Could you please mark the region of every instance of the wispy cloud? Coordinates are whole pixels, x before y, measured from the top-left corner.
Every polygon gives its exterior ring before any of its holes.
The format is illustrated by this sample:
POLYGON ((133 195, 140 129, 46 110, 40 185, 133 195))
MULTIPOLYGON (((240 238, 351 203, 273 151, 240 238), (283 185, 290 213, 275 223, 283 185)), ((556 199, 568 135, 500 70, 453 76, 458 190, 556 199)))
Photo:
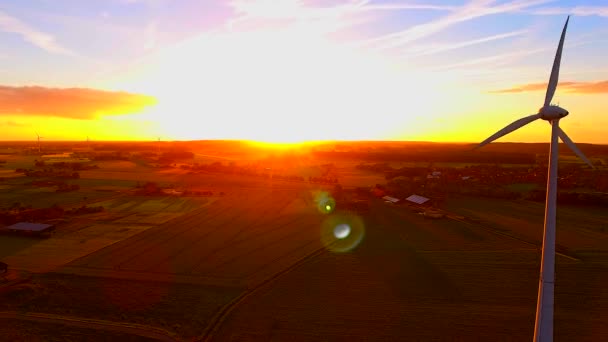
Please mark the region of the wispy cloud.
POLYGON ((38 30, 32 27, 20 20, 5 13, 0 10, 0 31, 3 31, 20 35, 24 40, 42 49, 52 53, 67 55, 75 55, 75 53, 59 44, 52 35, 38 30))
MULTIPOLYGON (((599 81, 597 82, 560 82, 559 87, 560 89, 570 93, 587 94, 593 94, 608 93, 608 81, 599 81)), ((515 93, 535 91, 545 91, 548 83, 530 83, 528 84, 521 85, 506 89, 491 91, 491 93, 515 93)))
POLYGON ((522 57, 538 53, 548 49, 542 48, 538 48, 540 49, 525 50, 501 54, 490 56, 471 59, 465 61, 452 64, 439 66, 430 70, 437 71, 455 69, 459 69, 467 67, 478 67, 485 64, 490 64, 494 67, 514 62, 522 57))
POLYGON ((148 50, 156 47, 157 43, 158 27, 157 23, 153 21, 154 22, 151 22, 146 26, 144 38, 144 49, 148 50))
POLYGON ((255 26, 262 24, 277 23, 291 25, 297 25, 306 24, 308 29, 317 29, 321 27, 322 31, 331 32, 349 26, 348 22, 353 14, 361 12, 363 8, 369 1, 365 0, 347 1, 338 5, 328 6, 317 6, 305 2, 301 0, 286 0, 282 1, 270 0, 255 0, 251 1, 241 0, 235 0, 229 3, 235 13, 235 17, 228 21, 228 27, 233 28, 241 24, 252 24, 255 26))
POLYGON ((428 45, 424 45, 418 46, 413 48, 408 51, 408 55, 425 55, 448 51, 494 41, 513 37, 522 35, 528 32, 528 30, 518 30, 510 32, 494 35, 476 39, 461 42, 453 43, 436 44, 428 45))
POLYGON ((107 115, 126 114, 140 111, 145 107, 155 103, 155 99, 149 96, 120 92, 112 92, 92 89, 78 88, 70 88, 66 89, 39 87, 35 86, 29 87, 22 87, 0 86, 0 115, 15 115, 51 116, 78 119, 92 119, 101 114, 107 115))
POLYGON ((416 3, 373 3, 370 1, 362 1, 362 5, 358 8, 363 11, 374 11, 391 10, 389 11, 398 10, 425 10, 448 11, 456 10, 458 6, 416 3))
POLYGON ((414 26, 407 29, 371 39, 365 42, 366 45, 371 45, 380 49, 385 49, 397 47, 418 40, 445 30, 457 24, 485 16, 490 15, 519 11, 553 1, 554 0, 534 0, 528 1, 518 0, 496 5, 496 0, 472 0, 462 6, 455 8, 447 15, 426 23, 414 26))
POLYGON ((608 17, 608 6, 578 6, 569 8, 565 7, 552 7, 537 9, 530 13, 541 15, 564 15, 569 14, 579 16, 597 16, 608 17))

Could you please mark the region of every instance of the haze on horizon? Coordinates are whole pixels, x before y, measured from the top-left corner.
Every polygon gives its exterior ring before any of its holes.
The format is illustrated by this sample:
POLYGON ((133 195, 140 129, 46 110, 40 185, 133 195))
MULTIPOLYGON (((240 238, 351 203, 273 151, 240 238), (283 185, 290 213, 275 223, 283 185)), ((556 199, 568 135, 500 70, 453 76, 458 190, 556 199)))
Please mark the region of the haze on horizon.
MULTIPOLYGON (((137 140, 155 139, 159 136, 169 140, 241 139, 275 142, 322 140, 404 140, 466 142, 481 141, 488 133, 541 107, 559 33, 567 15, 572 15, 562 61, 560 84, 554 100, 572 113, 561 125, 576 142, 608 144, 604 127, 608 126, 608 39, 608 6, 603 1, 513 0, 407 1, 241 0, 221 1, 109 0, 101 2, 28 0, 0 4, 0 36, 3 48, 0 52, 0 129, 2 140, 34 140, 36 130, 48 140, 137 140)), ((537 122, 499 141, 547 142, 548 126, 537 122)))

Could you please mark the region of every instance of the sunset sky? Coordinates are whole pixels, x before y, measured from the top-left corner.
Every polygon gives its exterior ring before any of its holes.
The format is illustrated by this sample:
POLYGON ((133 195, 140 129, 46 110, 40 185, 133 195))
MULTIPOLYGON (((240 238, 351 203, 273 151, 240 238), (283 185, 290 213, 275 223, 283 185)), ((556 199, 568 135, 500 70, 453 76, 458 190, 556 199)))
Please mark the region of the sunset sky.
MULTIPOLYGON (((21 0, 0 2, 0 140, 32 140, 37 131, 48 140, 128 140, 244 139, 266 141, 343 140, 406 140, 478 142, 513 120, 536 112, 542 104, 559 35, 568 14, 572 15, 566 39, 560 81, 554 100, 572 113, 560 123, 574 141, 608 144, 608 5, 605 1, 495 0, 438 1, 426 0, 331 0, 191 0, 21 0)), ((549 124, 536 122, 498 141, 548 141, 549 124)))

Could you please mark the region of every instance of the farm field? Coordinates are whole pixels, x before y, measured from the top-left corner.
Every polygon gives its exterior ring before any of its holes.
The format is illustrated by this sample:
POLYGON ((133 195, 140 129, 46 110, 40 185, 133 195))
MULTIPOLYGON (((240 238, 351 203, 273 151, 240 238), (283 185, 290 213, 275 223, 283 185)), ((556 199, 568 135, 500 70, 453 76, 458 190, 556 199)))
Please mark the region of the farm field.
MULTIPOLYGON (((87 256, 71 262, 63 271, 68 272, 92 274, 95 270, 107 275, 114 273, 120 278, 120 273, 135 277, 139 274, 143 276, 157 275, 162 278, 168 275, 185 276, 192 278, 201 277, 201 282, 239 286, 251 286, 294 262, 311 252, 321 248, 320 233, 321 216, 307 194, 301 191, 276 190, 250 191, 225 196, 204 207, 200 208, 87 256)), ((165 215, 172 211, 165 209, 159 210, 165 215)))
MULTIPOLYGON (((230 312, 214 334, 212 340, 284 340, 297 335, 299 340, 387 339, 412 340, 441 339, 446 336, 457 339, 508 340, 530 340, 533 327, 540 253, 522 241, 495 234, 489 230, 450 220, 429 220, 407 209, 374 202, 368 215, 364 215, 365 237, 357 248, 345 253, 326 251, 260 288, 255 287, 275 271, 289 267, 299 255, 298 243, 308 236, 314 247, 319 248, 319 225, 324 218, 311 211, 306 196, 299 197, 289 190, 263 193, 256 192, 237 204, 228 196, 171 221, 175 225, 160 225, 75 261, 63 270, 74 275, 55 273, 36 276, 36 283, 45 290, 26 291, 19 300, 8 300, 4 309, 32 310, 109 319, 120 313, 122 320, 166 328, 187 339, 203 334, 214 313, 246 288, 258 288, 230 312), (180 281, 182 275, 212 277, 217 280, 189 285, 180 281), (257 211, 261 214, 256 224, 249 226, 235 218, 235 212, 243 220, 257 211), (143 273, 160 275, 156 281, 136 281, 143 273), (96 277, 77 276, 88 272, 96 277), (272 233, 271 224, 278 229, 272 233)), ((607 263, 580 261, 557 257, 559 279, 556 291, 556 340, 602 340, 607 338, 601 324, 608 318, 608 296, 602 288, 608 278, 607 263)))
MULTIPOLYGON (((246 340, 283 340, 298 337, 297 341, 336 340, 442 340, 449 336, 449 340, 531 340, 533 331, 540 253, 519 241, 492 234, 483 229, 467 231, 447 223, 432 230, 423 222, 451 222, 426 220, 412 213, 377 203, 365 220, 367 234, 360 247, 351 252, 340 254, 327 252, 290 272, 246 299, 230 313, 212 340, 223 341, 246 340)), ((594 341, 608 338, 601 322, 608 318, 608 296, 602 286, 608 280, 607 265, 579 262, 563 257, 557 257, 558 283, 556 289, 556 340, 594 341), (580 281, 584 273, 586 280, 584 286, 580 281)))
MULTIPOLYGON (((48 314, 104 320, 114 322, 139 324, 164 329, 181 337, 185 340, 190 340, 202 334, 215 312, 239 294, 240 290, 230 288, 161 282, 115 279, 111 278, 79 276, 53 273, 35 274, 31 284, 25 284, 9 295, 4 297, 0 304, 0 311, 44 313, 48 314)), ((53 329, 62 329, 72 331, 71 327, 60 324, 41 328, 40 334, 53 329)), ((0 333, 16 333, 10 326, 0 325, 0 333)), ((38 330, 32 330, 32 336, 38 336, 38 340, 45 340, 45 335, 37 335, 38 330)), ((94 330, 97 335, 108 336, 105 330, 94 330)))
POLYGON ((106 208, 105 212, 80 217, 76 217, 58 224, 56 233, 50 239, 40 239, 9 235, 0 235, 0 246, 7 246, 0 253, 0 257, 14 268, 26 270, 32 272, 44 272, 55 271, 65 264, 110 245, 135 235, 152 227, 169 221, 197 208, 203 207, 213 199, 190 199, 170 197, 158 198, 139 196, 115 195, 94 205, 102 205, 106 208))
MULTIPOLYGON (((288 155, 283 162, 275 155, 244 156, 239 145, 231 153, 222 153, 221 148, 194 154, 191 162, 251 165, 274 174, 338 178, 345 199, 370 203, 369 211, 357 214, 338 210, 330 214, 320 213, 314 192, 334 190, 334 184, 303 181, 269 180, 259 177, 185 170, 177 166, 156 168, 152 157, 134 157, 129 161, 94 161, 100 168, 80 172, 80 178, 65 181, 80 186, 79 191, 63 193, 29 184, 34 179, 11 171, 15 167, 31 167, 35 156, 10 156, 0 171, 0 202, 46 207, 56 202, 63 207, 104 206, 104 212, 57 218, 57 230, 49 240, 0 235, 0 259, 12 268, 33 272, 32 280, 0 298, 0 311, 43 313, 146 325, 162 328, 184 340, 195 340, 206 336, 215 341, 268 340, 491 340, 530 340, 533 330, 539 270, 544 203, 447 195, 443 209, 454 215, 439 220, 428 219, 406 205, 391 205, 367 196, 363 188, 388 183, 383 174, 356 169, 361 160, 325 160, 288 155), (200 197, 148 196, 134 195, 135 186, 149 181, 170 189, 206 192, 200 197), (361 222, 361 228, 339 242, 334 238, 336 223, 361 222), (337 251, 354 240, 353 236, 362 238, 355 248, 337 251)), ((603 207, 558 206, 556 314, 556 341, 608 340, 604 322, 608 319, 608 293, 604 290, 608 277, 608 214, 603 207)), ((50 334, 77 340, 104 330, 78 329, 59 335, 60 325, 43 324, 24 335, 14 335, 32 324, 18 319, 12 324, 0 325, 0 335, 30 340, 50 334)), ((407 166, 430 167, 428 162, 390 162, 393 167, 407 166)), ((434 163, 434 167, 463 167, 468 163, 434 163)), ((531 184, 514 184, 514 189, 526 193, 531 184)), ((133 336, 116 333, 108 338, 129 339, 133 336)))
MULTIPOLYGON (((525 240, 539 244, 542 239, 544 214, 544 203, 526 201, 492 200, 480 199, 469 197, 455 197, 448 201, 448 208, 456 213, 479 220, 481 224, 485 224, 496 228, 525 240)), ((608 212, 602 207, 578 207, 570 205, 558 205, 557 214, 557 244, 575 254, 590 252, 608 252, 608 212)))

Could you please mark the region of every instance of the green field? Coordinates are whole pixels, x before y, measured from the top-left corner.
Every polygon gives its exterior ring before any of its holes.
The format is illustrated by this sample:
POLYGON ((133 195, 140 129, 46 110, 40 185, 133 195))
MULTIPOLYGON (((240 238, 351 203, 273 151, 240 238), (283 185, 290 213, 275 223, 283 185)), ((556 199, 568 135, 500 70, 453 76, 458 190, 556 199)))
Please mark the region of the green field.
POLYGON ((55 188, 40 188, 28 186, 11 186, 10 188, 0 189, 0 202, 3 206, 7 205, 9 206, 18 202, 25 206, 30 205, 34 208, 43 208, 51 206, 55 204, 65 207, 78 205, 84 202, 86 197, 86 201, 93 201, 105 198, 111 196, 111 193, 88 190, 82 190, 70 192, 55 192, 55 188))
MULTIPOLYGON (((512 201, 508 200, 484 199, 460 196, 456 196, 448 200, 447 209, 480 222, 528 241, 540 243, 542 237, 544 217, 544 203, 519 200, 512 201)), ((577 253, 584 253, 588 250, 593 251, 608 251, 608 212, 603 207, 591 207, 567 205, 558 205, 557 216, 557 244, 577 253)))

